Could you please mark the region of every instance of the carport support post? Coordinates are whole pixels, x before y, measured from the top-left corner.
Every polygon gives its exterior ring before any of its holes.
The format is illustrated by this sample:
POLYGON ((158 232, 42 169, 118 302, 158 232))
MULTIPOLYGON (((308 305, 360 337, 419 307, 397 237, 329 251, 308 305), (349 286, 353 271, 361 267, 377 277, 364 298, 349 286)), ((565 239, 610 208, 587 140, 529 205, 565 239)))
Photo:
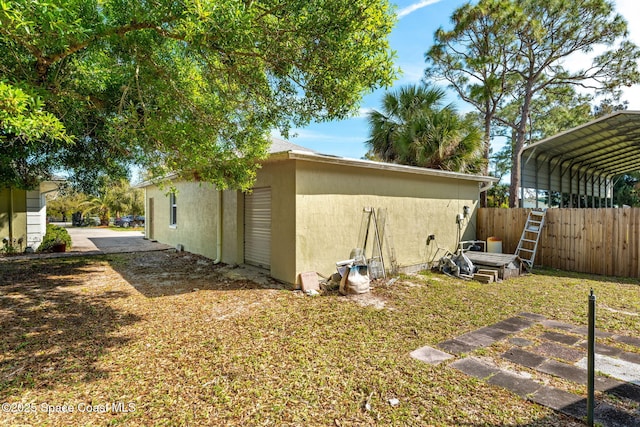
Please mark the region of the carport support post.
POLYGON ((595 397, 594 393, 595 373, 595 365, 594 361, 595 355, 595 307, 596 297, 591 289, 590 291, 588 309, 588 325, 587 362, 588 366, 587 373, 588 376, 587 381, 588 394, 587 399, 587 426, 594 427, 594 417, 595 397))

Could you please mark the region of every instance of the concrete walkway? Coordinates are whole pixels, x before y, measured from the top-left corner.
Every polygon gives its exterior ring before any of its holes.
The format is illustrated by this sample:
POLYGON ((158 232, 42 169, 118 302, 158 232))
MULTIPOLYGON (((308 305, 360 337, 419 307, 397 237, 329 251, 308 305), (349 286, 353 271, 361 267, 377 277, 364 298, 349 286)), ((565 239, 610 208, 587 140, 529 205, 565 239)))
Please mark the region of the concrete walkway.
POLYGON ((72 247, 69 253, 98 253, 103 254, 114 253, 141 252, 170 249, 171 247, 167 245, 145 239, 142 231, 126 231, 114 230, 106 228, 74 227, 66 227, 72 239, 72 247))
POLYGON ((145 239, 142 231, 118 230, 114 230, 106 228, 73 227, 69 224, 63 224, 57 223, 56 225, 65 226, 72 240, 72 248, 66 252, 60 253, 39 253, 23 254, 12 256, 0 257, 0 262, 5 262, 36 258, 53 258, 68 257, 84 255, 95 255, 119 253, 158 251, 171 249, 171 246, 145 239))
MULTIPOLYGON (((506 340, 512 347, 499 357, 516 365, 582 385, 586 384, 587 374, 585 357, 586 353, 586 328, 547 319, 543 316, 529 313, 521 313, 516 316, 438 344, 439 349, 423 347, 412 352, 410 356, 431 364, 437 364, 459 356, 450 366, 468 375, 507 389, 521 397, 582 420, 586 417, 586 397, 549 386, 519 372, 502 368, 484 358, 472 356, 475 350, 486 348, 499 341, 506 340), (519 333, 537 324, 543 326, 543 332, 537 335, 535 343, 531 338, 517 337, 519 333)), ((640 352, 627 352, 620 348, 596 343, 596 390, 611 396, 613 400, 621 398, 632 403, 635 409, 626 410, 603 401, 596 402, 594 418, 596 422, 608 427, 640 426, 640 352)), ((640 349, 640 338, 624 336, 597 331, 597 337, 601 339, 605 337, 612 341, 640 349)))

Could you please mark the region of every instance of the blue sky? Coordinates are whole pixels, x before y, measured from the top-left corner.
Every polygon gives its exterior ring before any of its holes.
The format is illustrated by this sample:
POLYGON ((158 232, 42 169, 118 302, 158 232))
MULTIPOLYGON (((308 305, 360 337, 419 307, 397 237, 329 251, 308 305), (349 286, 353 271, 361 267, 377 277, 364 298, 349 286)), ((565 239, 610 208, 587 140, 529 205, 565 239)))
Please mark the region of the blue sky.
MULTIPOLYGON (((422 77, 425 66, 424 55, 433 43, 433 35, 438 27, 451 28, 450 17, 454 10, 466 3, 466 0, 397 0, 395 3, 397 7, 398 20, 389 40, 391 47, 396 53, 396 65, 403 71, 391 89, 392 90, 409 83, 418 83, 422 77)), ((364 97, 361 106, 361 115, 346 120, 324 123, 314 123, 304 128, 294 129, 289 139, 293 143, 307 147, 323 153, 353 158, 362 158, 367 150, 364 142, 368 137, 368 126, 365 114, 367 110, 380 108, 382 98, 386 90, 381 89, 364 97)), ((640 45, 640 20, 636 16, 636 0, 616 0, 617 11, 628 19, 630 33, 630 38, 640 45)), ((640 88, 635 87, 625 91, 625 98, 630 102, 629 109, 640 109, 640 88)), ((469 111, 468 105, 457 99, 452 93, 449 100, 455 103, 460 111, 469 111)))

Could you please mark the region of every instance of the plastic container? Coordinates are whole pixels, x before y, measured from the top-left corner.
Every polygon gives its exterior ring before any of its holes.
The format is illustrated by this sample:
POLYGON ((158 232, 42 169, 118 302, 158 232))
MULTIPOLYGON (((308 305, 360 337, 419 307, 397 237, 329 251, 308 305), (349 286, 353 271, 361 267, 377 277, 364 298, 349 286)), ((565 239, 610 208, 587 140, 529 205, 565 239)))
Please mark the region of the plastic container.
POLYGON ((487 252, 492 253, 502 253, 502 241, 500 238, 496 237, 488 237, 487 240, 487 252))

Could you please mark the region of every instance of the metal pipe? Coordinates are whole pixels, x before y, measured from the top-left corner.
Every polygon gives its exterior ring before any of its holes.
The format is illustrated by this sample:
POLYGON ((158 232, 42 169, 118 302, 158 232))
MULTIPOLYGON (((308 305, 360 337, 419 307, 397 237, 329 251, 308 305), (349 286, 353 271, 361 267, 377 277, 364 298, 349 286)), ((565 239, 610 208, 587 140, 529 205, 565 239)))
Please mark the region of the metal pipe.
POLYGON ((8 245, 11 246, 13 245, 13 225, 14 208, 13 201, 13 187, 9 187, 9 212, 8 221, 9 237, 9 241, 8 245))
POLYGON ((580 185, 580 169, 578 169, 576 179, 578 188, 577 189, 577 199, 578 197, 577 204, 577 208, 581 208, 581 204, 580 185))
POLYGON ((595 392, 595 310, 596 297, 594 294, 593 289, 590 290, 588 309, 588 332, 587 355, 588 360, 587 379, 587 426, 594 427, 595 392))
POLYGON ((222 207, 223 199, 223 190, 219 189, 216 189, 218 193, 218 198, 217 202, 216 215, 217 220, 216 229, 217 229, 216 234, 216 258, 213 262, 213 264, 217 264, 221 262, 222 256, 222 234, 223 228, 222 224, 223 218, 223 205, 222 207))
POLYGON ((538 172, 539 168, 538 163, 538 158, 536 155, 535 162, 535 185, 534 183, 535 189, 535 208, 537 209, 539 206, 539 196, 538 198, 539 188, 538 172))

